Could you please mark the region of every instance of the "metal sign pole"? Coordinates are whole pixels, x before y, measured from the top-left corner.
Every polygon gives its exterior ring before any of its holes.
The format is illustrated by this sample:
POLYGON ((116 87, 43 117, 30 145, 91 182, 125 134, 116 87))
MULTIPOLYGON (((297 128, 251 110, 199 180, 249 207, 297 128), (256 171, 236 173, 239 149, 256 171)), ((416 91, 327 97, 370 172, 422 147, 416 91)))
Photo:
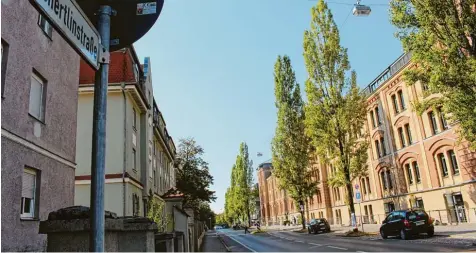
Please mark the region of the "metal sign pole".
POLYGON ((100 56, 100 67, 95 76, 94 96, 92 150, 91 177, 91 200, 90 204, 91 208, 90 223, 91 227, 90 236, 90 252, 104 252, 104 232, 105 221, 104 198, 105 170, 106 127, 107 98, 108 80, 110 32, 112 10, 110 6, 100 6, 98 13, 98 22, 97 26, 101 39, 102 46, 100 56))

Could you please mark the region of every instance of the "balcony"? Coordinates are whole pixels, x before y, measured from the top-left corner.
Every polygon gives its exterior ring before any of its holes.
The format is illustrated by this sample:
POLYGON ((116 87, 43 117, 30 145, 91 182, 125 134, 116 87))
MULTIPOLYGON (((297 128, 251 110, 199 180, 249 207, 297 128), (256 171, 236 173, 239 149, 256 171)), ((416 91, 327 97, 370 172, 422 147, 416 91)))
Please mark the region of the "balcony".
POLYGON ((154 99, 153 106, 153 123, 154 129, 158 132, 166 147, 172 156, 174 157, 176 153, 175 147, 174 143, 172 139, 169 135, 167 131, 165 122, 163 118, 162 114, 158 108, 157 104, 156 103, 154 99))
POLYGON ((403 69, 409 63, 411 59, 411 52, 407 53, 405 53, 402 55, 388 67, 380 74, 362 91, 367 97, 371 95, 383 84, 388 80, 390 79, 403 69))

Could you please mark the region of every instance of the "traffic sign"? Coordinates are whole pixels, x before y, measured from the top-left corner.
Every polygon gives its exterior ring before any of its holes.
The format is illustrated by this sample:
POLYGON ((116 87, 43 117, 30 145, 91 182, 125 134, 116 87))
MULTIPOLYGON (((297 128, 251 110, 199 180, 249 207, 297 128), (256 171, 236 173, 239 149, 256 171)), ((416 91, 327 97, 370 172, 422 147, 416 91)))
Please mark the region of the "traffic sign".
POLYGON ((48 17, 52 24, 68 43, 95 69, 99 68, 98 60, 99 56, 101 39, 98 32, 84 13, 74 0, 32 0, 41 12, 48 17))
POLYGON ((355 184, 355 189, 358 190, 359 189, 359 185, 357 184, 355 184))
POLYGON ((111 16, 110 52, 116 51, 131 45, 147 33, 155 23, 159 16, 164 4, 164 0, 116 0, 112 1, 108 0, 76 0, 79 5, 91 21, 92 23, 96 24, 98 16, 96 14, 100 5, 108 5, 115 11, 115 15, 111 16))
POLYGON ((360 192, 356 192, 356 199, 359 200, 361 199, 361 193, 360 192))

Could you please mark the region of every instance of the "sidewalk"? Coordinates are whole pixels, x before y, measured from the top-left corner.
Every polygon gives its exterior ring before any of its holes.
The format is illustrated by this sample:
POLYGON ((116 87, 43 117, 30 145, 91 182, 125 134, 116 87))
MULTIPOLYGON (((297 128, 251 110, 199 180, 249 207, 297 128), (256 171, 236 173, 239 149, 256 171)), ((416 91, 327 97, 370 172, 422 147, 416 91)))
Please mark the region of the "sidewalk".
POLYGON ((204 241, 202 245, 201 252, 228 252, 227 248, 223 243, 217 234, 215 230, 211 230, 206 233, 206 234, 204 238, 204 241))

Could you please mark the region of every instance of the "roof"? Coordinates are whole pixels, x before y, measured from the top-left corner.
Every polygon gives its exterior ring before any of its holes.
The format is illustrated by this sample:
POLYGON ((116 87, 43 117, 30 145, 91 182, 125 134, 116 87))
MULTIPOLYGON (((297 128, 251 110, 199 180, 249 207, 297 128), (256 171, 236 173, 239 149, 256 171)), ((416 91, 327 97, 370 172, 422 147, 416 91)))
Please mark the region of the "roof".
POLYGON ((184 196, 184 194, 180 192, 176 187, 169 189, 166 193, 161 196, 164 199, 181 198, 185 197, 184 196))

